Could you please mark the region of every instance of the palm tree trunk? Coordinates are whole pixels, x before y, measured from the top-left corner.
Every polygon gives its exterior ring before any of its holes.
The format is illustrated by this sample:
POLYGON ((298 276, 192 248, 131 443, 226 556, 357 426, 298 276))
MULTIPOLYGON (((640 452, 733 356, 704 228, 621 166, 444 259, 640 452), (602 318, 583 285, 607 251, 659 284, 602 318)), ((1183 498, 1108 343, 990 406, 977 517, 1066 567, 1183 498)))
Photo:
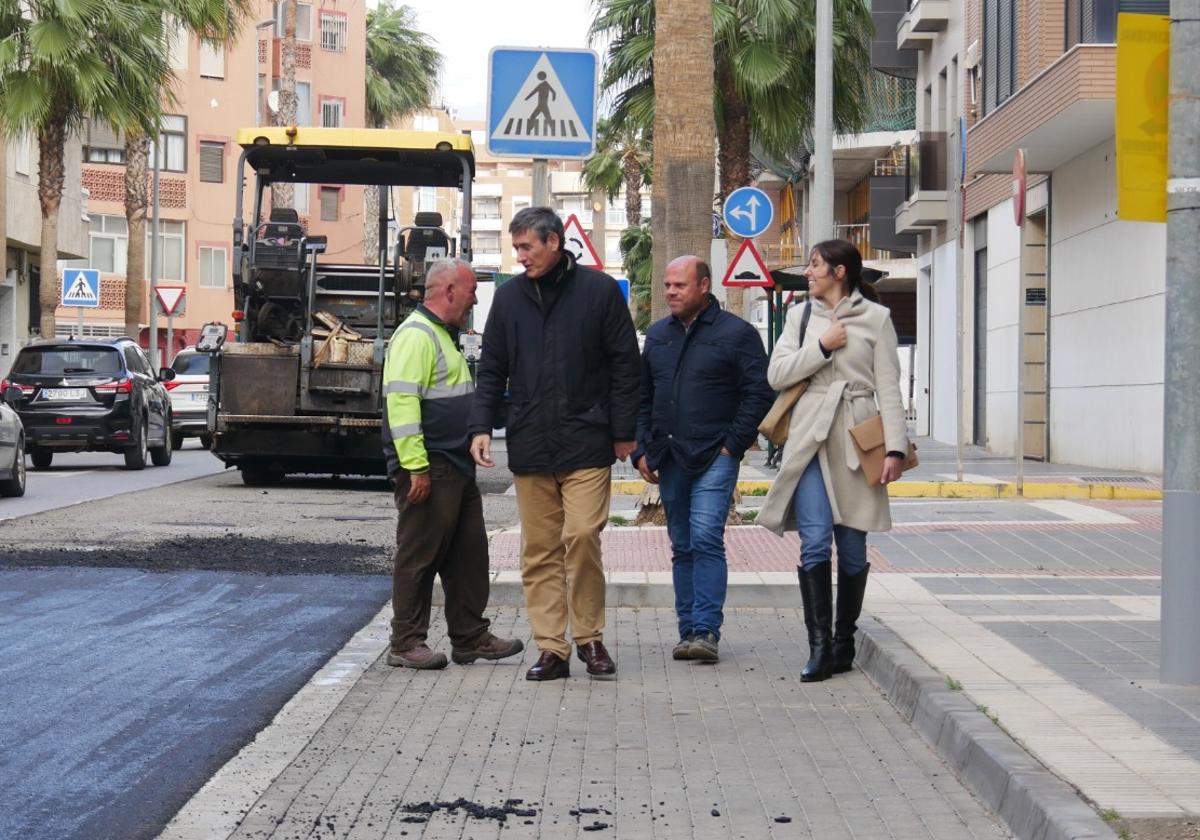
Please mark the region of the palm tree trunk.
POLYGON ((641 225, 641 209, 642 203, 640 191, 642 186, 642 169, 637 157, 636 150, 626 152, 623 159, 623 168, 625 189, 626 223, 628 227, 636 227, 641 225))
POLYGON ((59 276, 57 267, 59 214, 64 183, 64 167, 66 132, 66 108, 58 102, 39 131, 39 177, 38 192, 42 219, 39 261, 40 275, 40 287, 39 300, 41 311, 39 329, 44 338, 53 338, 56 330, 55 312, 61 297, 59 276))
MULTIPOLYGON (((720 191, 722 200, 740 187, 750 185, 749 159, 750 155, 750 117, 748 104, 736 88, 733 70, 728 56, 723 56, 717 63, 716 70, 723 117, 720 129, 718 158, 720 179, 720 191)), ((741 287, 731 286, 726 289, 726 302, 728 311, 740 317, 744 317, 744 291, 741 287)), ((730 260, 740 243, 740 238, 730 234, 727 243, 730 260)))
MULTIPOLYGON (((707 261, 711 248, 711 218, 713 197, 715 132, 713 111, 714 87, 712 9, 711 0, 656 0, 656 30, 654 57, 656 93, 655 102, 655 120, 656 164, 661 157, 664 177, 655 181, 665 195, 664 242, 655 237, 654 252, 663 251, 662 259, 669 260, 682 255, 696 255, 707 261)), ((660 215, 657 203, 652 218, 660 215)))
MULTIPOLYGON (((297 13, 296 0, 282 0, 285 4, 284 27, 284 36, 281 42, 281 70, 279 100, 280 106, 277 116, 276 125, 286 126, 295 125, 297 118, 296 72, 296 17, 297 13)), ((272 208, 294 208, 294 189, 292 183, 275 183, 271 185, 272 208)))
POLYGON ((379 240, 379 215, 380 195, 378 186, 366 186, 364 191, 363 233, 362 240, 363 257, 365 265, 374 265, 378 263, 379 240))
POLYGON ((136 338, 140 335, 142 317, 147 299, 146 278, 146 219, 149 200, 147 181, 148 173, 149 137, 142 131, 135 129, 126 131, 125 142, 125 210, 128 228, 127 263, 124 308, 125 334, 136 338))

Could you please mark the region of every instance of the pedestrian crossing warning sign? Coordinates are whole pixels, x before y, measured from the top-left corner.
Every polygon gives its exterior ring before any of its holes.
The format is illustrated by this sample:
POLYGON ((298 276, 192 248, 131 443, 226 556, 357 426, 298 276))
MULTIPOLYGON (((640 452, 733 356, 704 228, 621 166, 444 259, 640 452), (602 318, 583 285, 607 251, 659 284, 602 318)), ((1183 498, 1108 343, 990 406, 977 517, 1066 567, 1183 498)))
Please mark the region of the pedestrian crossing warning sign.
POLYGON ((589 156, 594 148, 598 59, 591 50, 552 50, 497 48, 492 50, 490 64, 487 149, 493 155, 543 158, 580 158, 589 156))
POLYGON ((61 305, 88 308, 99 308, 100 299, 99 288, 100 284, 99 271, 91 269, 67 268, 63 272, 61 292, 61 305))

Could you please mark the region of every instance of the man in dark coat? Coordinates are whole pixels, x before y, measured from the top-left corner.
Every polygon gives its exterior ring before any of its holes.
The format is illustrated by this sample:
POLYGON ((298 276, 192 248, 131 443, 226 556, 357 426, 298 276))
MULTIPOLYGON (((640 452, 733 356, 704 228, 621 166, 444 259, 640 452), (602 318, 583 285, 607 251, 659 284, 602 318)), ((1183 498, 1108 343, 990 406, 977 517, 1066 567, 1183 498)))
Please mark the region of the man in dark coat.
POLYGON ((757 427, 770 408, 774 395, 767 381, 767 358, 759 333, 747 322, 722 310, 711 292, 710 268, 697 256, 682 256, 668 264, 664 278, 665 295, 671 315, 653 324, 648 332, 643 353, 641 405, 634 462, 646 482, 659 484, 672 548, 673 574, 680 639, 673 652, 674 658, 716 662, 728 579, 723 532, 743 453, 757 438, 757 427))
POLYGON ((568 616, 577 653, 591 675, 615 674, 615 664, 603 644, 605 588, 599 536, 609 516, 611 465, 634 451, 637 420, 640 364, 634 328, 618 284, 606 274, 578 265, 573 255, 563 250, 564 226, 553 210, 536 206, 516 213, 509 228, 517 258, 526 271, 498 289, 486 324, 469 427, 472 456, 480 466, 493 467, 490 449, 492 428, 505 422, 509 466, 514 476, 522 533, 522 574, 526 606, 540 658, 526 675, 532 681, 569 677, 568 616))

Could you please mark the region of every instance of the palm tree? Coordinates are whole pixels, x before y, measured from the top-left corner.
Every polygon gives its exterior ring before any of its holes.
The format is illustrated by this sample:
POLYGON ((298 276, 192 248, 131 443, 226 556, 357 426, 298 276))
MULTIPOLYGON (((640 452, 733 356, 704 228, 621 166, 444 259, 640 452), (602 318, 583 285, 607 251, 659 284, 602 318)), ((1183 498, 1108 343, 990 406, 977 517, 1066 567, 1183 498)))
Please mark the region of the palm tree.
MULTIPOLYGON (((136 336, 140 332, 142 312, 146 301, 146 220, 149 203, 148 182, 150 135, 135 123, 124 127, 125 139, 124 147, 125 161, 124 203, 128 229, 128 245, 124 307, 126 335, 136 336)), ((170 39, 198 35, 208 43, 228 45, 251 7, 251 0, 153 0, 166 23, 164 47, 170 49, 170 39), (178 30, 174 30, 173 22, 178 24, 178 30)), ((172 72, 163 82, 160 103, 165 105, 173 100, 170 86, 176 79, 172 72)))
POLYGON ((23 4, 5 3, 0 9, 0 97, 4 123, 13 131, 28 130, 37 137, 39 152, 39 200, 42 217, 40 265, 42 281, 39 299, 41 310, 39 329, 43 336, 54 336, 59 291, 57 282, 58 216, 65 179, 65 145, 68 137, 87 119, 103 120, 115 125, 152 127, 159 106, 157 81, 168 74, 161 17, 150 4, 129 0, 25 0, 23 4))
MULTIPOLYGON (((280 126, 288 126, 296 124, 297 116, 296 71, 296 52, 297 0, 279 0, 284 10, 284 30, 280 50, 279 109, 275 116, 275 125, 280 126)), ((272 182, 271 189, 271 208, 294 208, 294 187, 292 182, 272 182)))
POLYGON ((647 173, 650 166, 650 148, 641 131, 629 121, 620 123, 603 118, 598 125, 596 152, 583 163, 583 182, 588 189, 601 191, 609 201, 614 200, 624 186, 627 226, 641 225, 641 190, 649 179, 647 173))
MULTIPOLYGON (((412 112, 428 106, 434 97, 441 61, 440 53, 431 38, 417 29, 414 11, 407 5, 393 6, 389 0, 384 0, 377 7, 368 11, 366 22, 366 110, 368 127, 385 128, 412 112)), ((378 257, 378 221, 379 197, 378 187, 368 187, 364 193, 363 244, 364 261, 373 265, 378 257)))
MULTIPOLYGON (((812 123, 815 10, 811 0, 712 0, 715 88, 714 108, 718 123, 719 198, 750 182, 751 139, 780 158, 804 144, 812 123)), ((651 4, 634 0, 600 0, 591 31, 592 38, 609 38, 606 71, 602 81, 614 102, 614 119, 642 123, 653 108, 655 72, 652 49, 656 25, 651 4)), ((834 124, 839 133, 859 131, 868 116, 869 43, 873 28, 868 5, 862 0, 844 0, 835 5, 834 124)), ((735 291, 730 302, 740 297, 735 291)))
MULTIPOLYGON (((654 160, 662 175, 654 174, 653 187, 665 196, 665 202, 655 199, 652 217, 655 277, 661 277, 667 260, 690 253, 706 258, 711 244, 711 214, 714 180, 713 154, 715 142, 713 49, 713 0, 655 0, 656 34, 653 58, 655 73, 655 104, 653 133, 656 145, 654 160)), ((652 317, 659 318, 667 311, 661 295, 652 295, 652 317)))
POLYGON ((649 223, 645 223, 625 228, 619 242, 625 273, 630 285, 631 308, 634 314, 635 327, 644 333, 650 324, 652 282, 651 282, 653 243, 649 223))

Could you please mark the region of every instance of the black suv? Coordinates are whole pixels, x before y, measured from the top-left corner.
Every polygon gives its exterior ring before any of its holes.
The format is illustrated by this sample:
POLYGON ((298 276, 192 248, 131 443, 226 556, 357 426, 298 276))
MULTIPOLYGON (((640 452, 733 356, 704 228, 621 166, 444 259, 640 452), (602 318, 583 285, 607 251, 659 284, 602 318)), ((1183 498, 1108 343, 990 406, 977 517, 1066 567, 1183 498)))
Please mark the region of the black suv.
POLYGON ((22 398, 15 406, 25 427, 26 448, 35 467, 45 468, 51 464, 55 452, 106 451, 123 453, 126 469, 141 470, 149 458, 155 466, 166 466, 172 461, 170 400, 162 382, 174 379, 174 372, 166 367, 156 375, 143 350, 130 338, 88 340, 42 340, 21 348, 4 383, 0 383, 0 393, 10 386, 21 390, 22 398))

